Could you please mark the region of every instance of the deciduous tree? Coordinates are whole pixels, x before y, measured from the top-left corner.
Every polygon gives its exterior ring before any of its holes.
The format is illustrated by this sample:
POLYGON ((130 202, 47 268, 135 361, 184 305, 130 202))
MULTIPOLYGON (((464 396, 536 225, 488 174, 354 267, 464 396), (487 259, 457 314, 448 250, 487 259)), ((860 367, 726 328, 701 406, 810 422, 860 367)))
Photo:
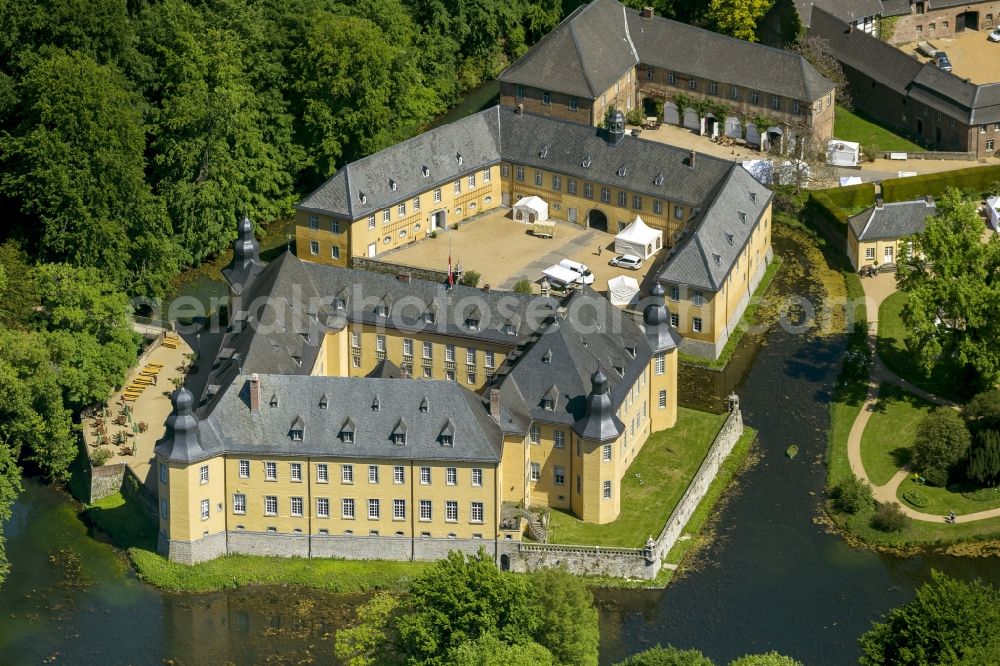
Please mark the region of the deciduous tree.
POLYGON ((581 579, 562 568, 551 568, 538 571, 529 576, 532 604, 537 610, 538 620, 535 640, 549 649, 556 663, 566 666, 596 666, 598 662, 599 633, 598 628, 598 614, 593 602, 593 596, 581 579))
POLYGON ((969 453, 966 474, 970 479, 987 486, 996 486, 1000 481, 1000 432, 993 430, 980 430, 973 438, 969 453))
POLYGON ((708 4, 707 17, 717 31, 751 42, 757 41, 757 25, 773 4, 773 0, 711 0, 708 4))
POLYGON ((802 662, 774 651, 763 653, 764 654, 747 655, 731 662, 729 666, 803 666, 802 662))
POLYGON ((492 634, 485 634, 475 640, 466 642, 453 649, 448 656, 447 663, 451 666, 553 666, 559 663, 568 663, 554 661, 552 655, 547 649, 536 643, 510 644, 504 642, 492 634))
POLYGON ((926 416, 919 424, 913 446, 913 458, 915 469, 935 485, 946 485, 948 477, 967 456, 970 442, 970 437, 967 427, 956 410, 939 407, 926 416))
POLYGON ((672 646, 664 647, 657 646, 631 656, 623 661, 618 663, 617 666, 714 666, 714 662, 695 649, 683 650, 672 646))

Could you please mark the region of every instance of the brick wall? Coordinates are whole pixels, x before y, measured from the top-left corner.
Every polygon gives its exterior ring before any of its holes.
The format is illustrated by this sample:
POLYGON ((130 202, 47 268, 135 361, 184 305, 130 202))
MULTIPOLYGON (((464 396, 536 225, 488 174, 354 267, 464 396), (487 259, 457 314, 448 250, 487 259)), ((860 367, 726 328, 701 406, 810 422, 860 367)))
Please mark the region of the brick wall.
POLYGON ((532 113, 583 124, 595 124, 592 119, 593 109, 593 101, 589 99, 569 96, 561 93, 549 92, 549 104, 543 103, 543 90, 525 86, 523 99, 517 96, 517 85, 512 83, 501 83, 500 96, 500 104, 505 107, 514 108, 519 104, 523 104, 525 111, 532 113), (574 98, 578 108, 574 111, 571 107, 571 102, 574 98))
POLYGON ((119 492, 122 488, 123 478, 125 471, 125 463, 116 464, 92 467, 90 488, 90 501, 91 503, 119 492))
MULTIPOLYGON (((983 31, 996 26, 1000 15, 1000 2, 972 2, 968 4, 945 8, 934 8, 934 1, 924 2, 925 7, 930 6, 923 15, 913 14, 898 17, 895 23, 891 43, 898 44, 915 41, 923 41, 954 36, 958 20, 958 15, 969 10, 979 13, 979 30, 983 31), (987 15, 992 17, 987 23, 987 15)), ((938 45, 940 49, 945 47, 938 45)))

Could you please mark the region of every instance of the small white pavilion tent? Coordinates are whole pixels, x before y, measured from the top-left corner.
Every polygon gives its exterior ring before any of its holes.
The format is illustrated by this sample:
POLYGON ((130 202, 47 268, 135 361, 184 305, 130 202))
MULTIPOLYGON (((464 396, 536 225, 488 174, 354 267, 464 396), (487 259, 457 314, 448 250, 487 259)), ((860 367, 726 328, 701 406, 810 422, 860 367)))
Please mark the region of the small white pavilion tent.
POLYGON ((626 305, 638 302, 638 295, 640 290, 638 281, 630 276, 621 275, 608 280, 608 293, 609 299, 613 305, 626 305))
POLYGON ((839 177, 839 183, 841 187, 862 184, 862 179, 858 176, 848 176, 846 177, 839 177))
POLYGON ((548 205, 542 198, 535 196, 530 196, 519 199, 513 207, 513 220, 524 222, 531 224, 538 221, 546 221, 548 218, 548 205))
POLYGON ((860 143, 845 141, 837 139, 833 139, 828 142, 827 151, 827 162, 829 165, 846 167, 857 167, 859 164, 860 152, 860 143))
POLYGON ((993 195, 986 199, 986 210, 990 226, 994 229, 994 231, 1000 232, 1000 195, 993 195))
POLYGON ((615 239, 615 252, 619 254, 629 254, 637 256, 645 260, 652 256, 662 248, 662 231, 649 228, 637 214, 634 221, 617 235, 615 239))

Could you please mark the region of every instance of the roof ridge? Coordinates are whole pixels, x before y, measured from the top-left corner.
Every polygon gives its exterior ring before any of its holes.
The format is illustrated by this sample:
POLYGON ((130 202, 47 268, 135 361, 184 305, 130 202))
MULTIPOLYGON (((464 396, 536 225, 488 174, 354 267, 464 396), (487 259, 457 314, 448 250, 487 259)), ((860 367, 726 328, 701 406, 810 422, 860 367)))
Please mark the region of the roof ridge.
MULTIPOLYGON (((590 92, 595 98, 601 93, 595 91, 595 87, 590 75, 590 67, 585 66, 583 55, 579 41, 576 34, 575 23, 571 22, 569 25, 569 30, 572 41, 577 54, 577 59, 580 65, 580 69, 590 92)), ((583 7, 589 7, 592 5, 588 4, 583 7)))
POLYGON ((502 81, 505 74, 513 68, 516 68, 529 52, 541 47, 545 43, 554 35, 558 33, 561 27, 565 23, 570 23, 575 16, 580 13, 586 8, 590 6, 588 2, 580 5, 564 18, 558 24, 545 34, 520 57, 513 61, 503 70, 496 77, 498 81, 502 81))
POLYGON ((355 220, 354 209, 354 198, 351 191, 350 182, 350 167, 352 163, 347 163, 343 168, 345 179, 345 185, 347 197, 348 214, 351 220, 355 220))

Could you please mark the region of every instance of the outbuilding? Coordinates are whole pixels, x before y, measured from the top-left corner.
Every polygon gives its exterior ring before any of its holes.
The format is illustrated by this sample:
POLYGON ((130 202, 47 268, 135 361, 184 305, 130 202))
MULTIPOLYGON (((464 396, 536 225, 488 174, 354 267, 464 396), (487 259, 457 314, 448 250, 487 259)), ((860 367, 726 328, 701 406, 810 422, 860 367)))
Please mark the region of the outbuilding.
POLYGON ((645 260, 652 256, 662 248, 662 231, 650 228, 637 215, 634 221, 617 235, 615 239, 615 253, 620 254, 628 254, 637 256, 645 260))

